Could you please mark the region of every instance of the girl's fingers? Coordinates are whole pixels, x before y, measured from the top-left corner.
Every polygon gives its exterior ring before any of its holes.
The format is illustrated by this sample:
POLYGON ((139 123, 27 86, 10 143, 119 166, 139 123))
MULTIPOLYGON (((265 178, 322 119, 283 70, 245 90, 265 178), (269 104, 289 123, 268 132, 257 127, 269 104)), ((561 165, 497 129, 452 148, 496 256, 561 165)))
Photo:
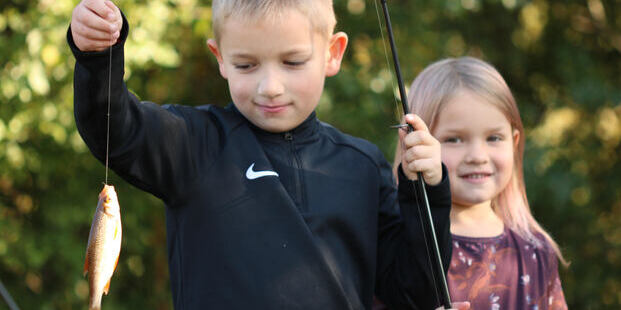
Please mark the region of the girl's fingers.
POLYGON ((441 180, 442 174, 441 176, 441 171, 442 170, 438 171, 434 168, 438 165, 435 160, 430 158, 425 158, 427 159, 422 159, 413 161, 408 163, 407 168, 411 173, 421 172, 425 181, 426 182, 431 185, 437 185, 441 180))
POLYGON ((433 171, 434 168, 436 164, 435 160, 428 158, 424 158, 426 159, 419 159, 409 162, 408 161, 407 167, 410 171, 415 172, 422 172, 424 173, 433 171))
POLYGON ((453 308, 459 310, 466 310, 470 309, 470 303, 468 302, 454 302, 452 305, 453 308))
POLYGON ((404 172, 412 180, 416 179, 416 172, 422 172, 426 183, 433 185, 437 185, 441 180, 441 169, 437 169, 441 166, 440 144, 430 133, 427 126, 419 116, 412 114, 408 114, 405 118, 407 123, 413 127, 414 131, 409 133, 405 130, 399 130, 399 132, 402 148, 401 161, 404 172))
POLYGON ((411 125, 414 129, 416 131, 424 131, 429 132, 427 125, 425 123, 418 115, 414 114, 407 114, 405 117, 406 122, 411 125))
POLYGON ((411 161, 420 159, 431 158, 435 155, 435 151, 433 147, 423 145, 420 145, 409 148, 405 153, 404 158, 407 162, 411 162, 411 161))
POLYGON ((435 145, 440 143, 428 132, 422 131, 415 131, 406 135, 403 139, 405 146, 409 148, 418 145, 435 145))

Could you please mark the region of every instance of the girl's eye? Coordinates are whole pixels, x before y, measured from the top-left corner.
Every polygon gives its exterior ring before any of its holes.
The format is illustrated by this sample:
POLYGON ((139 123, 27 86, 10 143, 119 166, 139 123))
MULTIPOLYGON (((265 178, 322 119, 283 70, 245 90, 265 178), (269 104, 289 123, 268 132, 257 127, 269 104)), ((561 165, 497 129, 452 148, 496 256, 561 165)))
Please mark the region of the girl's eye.
POLYGON ((444 143, 458 143, 462 142, 462 139, 458 137, 448 137, 443 140, 444 143))

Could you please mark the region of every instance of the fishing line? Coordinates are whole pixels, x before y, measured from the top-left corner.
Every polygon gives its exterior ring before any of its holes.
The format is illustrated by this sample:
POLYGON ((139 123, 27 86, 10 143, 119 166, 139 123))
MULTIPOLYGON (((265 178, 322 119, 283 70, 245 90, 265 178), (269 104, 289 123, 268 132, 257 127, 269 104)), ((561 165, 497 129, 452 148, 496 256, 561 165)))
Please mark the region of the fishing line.
MULTIPOLYGON (((109 50, 109 62, 108 87, 107 110, 107 125, 106 146, 105 169, 105 184, 108 185, 109 158, 109 151, 110 129, 110 114, 111 88, 112 54, 112 49, 113 45, 110 45, 109 50)), ((112 42, 113 39, 112 34, 110 41, 112 42)))
POLYGON ((19 308, 15 302, 12 298, 10 294, 6 289, 1 281, 0 282, 0 294, 3 298, 5 302, 8 306, 10 310, 19 310, 19 308))
MULTIPOLYGON (((382 28, 381 18, 380 15, 377 3, 378 2, 374 0, 373 2, 375 6, 380 34, 382 39, 382 43, 384 51, 385 60, 387 65, 386 66, 390 74, 391 90, 393 93, 392 97, 395 105, 395 118, 397 118, 397 121, 400 122, 400 118, 402 107, 397 101, 396 96, 394 96, 394 92, 397 87, 396 87, 394 79, 394 74, 391 68, 388 56, 388 51, 386 45, 386 41, 384 36, 384 32, 382 28)), ((399 128, 394 126, 401 126, 399 125, 395 125, 390 128, 399 128)))

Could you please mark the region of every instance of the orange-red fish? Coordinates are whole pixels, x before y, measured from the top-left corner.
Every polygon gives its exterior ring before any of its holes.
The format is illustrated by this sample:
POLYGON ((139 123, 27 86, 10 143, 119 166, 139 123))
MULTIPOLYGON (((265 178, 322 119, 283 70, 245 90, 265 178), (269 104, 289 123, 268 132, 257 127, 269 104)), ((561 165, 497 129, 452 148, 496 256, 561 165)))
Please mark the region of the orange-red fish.
POLYGON ((101 309, 102 294, 107 294, 110 286, 110 280, 118 262, 121 245, 122 229, 121 225, 120 208, 117 196, 113 186, 105 185, 99 196, 99 201, 93 218, 87 246, 84 270, 84 275, 88 274, 89 290, 89 309, 101 309))

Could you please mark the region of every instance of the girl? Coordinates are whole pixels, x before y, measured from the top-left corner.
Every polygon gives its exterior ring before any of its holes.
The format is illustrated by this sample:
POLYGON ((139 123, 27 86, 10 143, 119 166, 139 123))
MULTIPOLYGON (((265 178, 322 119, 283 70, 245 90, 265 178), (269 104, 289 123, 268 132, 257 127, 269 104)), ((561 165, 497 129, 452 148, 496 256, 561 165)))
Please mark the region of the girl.
MULTIPOLYGON (((409 105, 412 112, 421 117, 429 127, 431 133, 441 144, 442 161, 447 166, 452 196, 451 223, 450 227, 453 239, 452 259, 447 277, 452 300, 469 300, 473 309, 567 309, 558 273, 558 260, 567 265, 557 244, 532 216, 526 196, 523 173, 524 131, 517 106, 509 88, 499 73, 489 63, 470 57, 441 60, 429 66, 416 78, 410 89, 409 105)), ((399 156, 417 157, 412 150, 402 155, 398 149, 396 163, 401 162, 399 156)))

